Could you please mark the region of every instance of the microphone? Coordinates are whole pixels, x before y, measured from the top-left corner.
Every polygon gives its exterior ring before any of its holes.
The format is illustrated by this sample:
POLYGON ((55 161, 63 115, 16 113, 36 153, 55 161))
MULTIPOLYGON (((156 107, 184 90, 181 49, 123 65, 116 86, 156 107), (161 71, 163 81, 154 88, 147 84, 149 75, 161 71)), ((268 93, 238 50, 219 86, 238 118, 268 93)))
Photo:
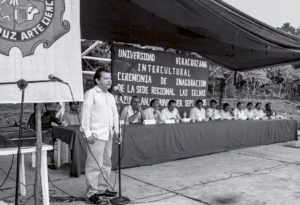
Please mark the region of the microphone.
POLYGON ((114 91, 116 91, 118 95, 122 96, 123 97, 124 97, 123 93, 119 90, 119 86, 115 85, 117 86, 114 86, 114 91))
POLYGON ((57 77, 52 74, 49 74, 48 76, 49 80, 53 81, 54 82, 58 82, 66 84, 69 84, 67 83, 61 79, 57 77))

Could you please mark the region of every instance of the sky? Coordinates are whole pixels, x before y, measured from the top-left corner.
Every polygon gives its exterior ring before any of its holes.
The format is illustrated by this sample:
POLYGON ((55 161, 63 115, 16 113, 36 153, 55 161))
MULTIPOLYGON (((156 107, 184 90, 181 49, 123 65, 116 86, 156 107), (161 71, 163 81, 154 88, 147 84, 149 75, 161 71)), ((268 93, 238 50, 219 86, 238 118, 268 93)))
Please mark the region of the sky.
POLYGON ((222 0, 249 15, 257 19, 274 27, 281 27, 285 23, 289 23, 296 28, 300 27, 300 0, 222 0))

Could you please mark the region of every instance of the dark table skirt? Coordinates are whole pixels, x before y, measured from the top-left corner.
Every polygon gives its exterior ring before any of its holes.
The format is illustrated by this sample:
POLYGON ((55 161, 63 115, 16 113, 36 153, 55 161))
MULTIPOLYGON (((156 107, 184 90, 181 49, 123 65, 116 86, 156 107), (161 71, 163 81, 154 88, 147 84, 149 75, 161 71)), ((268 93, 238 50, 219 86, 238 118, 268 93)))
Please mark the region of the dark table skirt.
MULTIPOLYGON (((239 148, 263 145, 288 141, 297 139, 297 120, 267 120, 265 121, 215 121, 195 123, 185 123, 161 125, 130 125, 125 128, 125 133, 124 142, 122 150, 122 168, 148 165, 180 159, 193 157, 215 153, 239 148)), ((79 176, 84 173, 84 166, 86 155, 86 143, 78 127, 64 128, 57 127, 53 129, 53 133, 56 138, 60 138, 65 142, 70 144, 72 155, 71 176, 79 176)), ((117 144, 113 145, 112 161, 113 169, 117 169, 117 144)))

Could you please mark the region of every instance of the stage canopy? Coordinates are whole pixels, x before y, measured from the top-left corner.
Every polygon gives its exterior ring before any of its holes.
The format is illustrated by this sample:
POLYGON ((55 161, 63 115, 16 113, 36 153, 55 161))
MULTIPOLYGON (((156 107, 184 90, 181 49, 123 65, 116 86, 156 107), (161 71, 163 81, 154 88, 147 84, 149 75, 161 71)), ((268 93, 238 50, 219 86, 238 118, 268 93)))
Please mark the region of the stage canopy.
POLYGON ((160 46, 166 48, 173 48, 197 52, 205 57, 225 66, 231 69, 241 71, 286 63, 299 64, 300 60, 300 38, 284 33, 257 20, 219 0, 83 0, 81 3, 81 22, 82 38, 96 40, 113 41, 160 46))

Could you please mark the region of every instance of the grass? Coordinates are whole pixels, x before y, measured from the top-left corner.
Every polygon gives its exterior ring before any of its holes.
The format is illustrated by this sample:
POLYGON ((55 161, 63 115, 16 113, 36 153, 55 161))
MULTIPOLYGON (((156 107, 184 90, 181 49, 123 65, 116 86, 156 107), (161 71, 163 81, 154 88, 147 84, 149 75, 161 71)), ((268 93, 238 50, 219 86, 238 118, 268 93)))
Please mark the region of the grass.
MULTIPOLYGON (((19 124, 20 118, 20 111, 21 109, 20 104, 3 104, 1 105, 0 106, 0 127, 9 127, 14 126, 17 124, 19 124)), ((33 112, 33 104, 25 104, 24 107, 24 115, 23 122, 27 123, 31 113, 33 112)))

